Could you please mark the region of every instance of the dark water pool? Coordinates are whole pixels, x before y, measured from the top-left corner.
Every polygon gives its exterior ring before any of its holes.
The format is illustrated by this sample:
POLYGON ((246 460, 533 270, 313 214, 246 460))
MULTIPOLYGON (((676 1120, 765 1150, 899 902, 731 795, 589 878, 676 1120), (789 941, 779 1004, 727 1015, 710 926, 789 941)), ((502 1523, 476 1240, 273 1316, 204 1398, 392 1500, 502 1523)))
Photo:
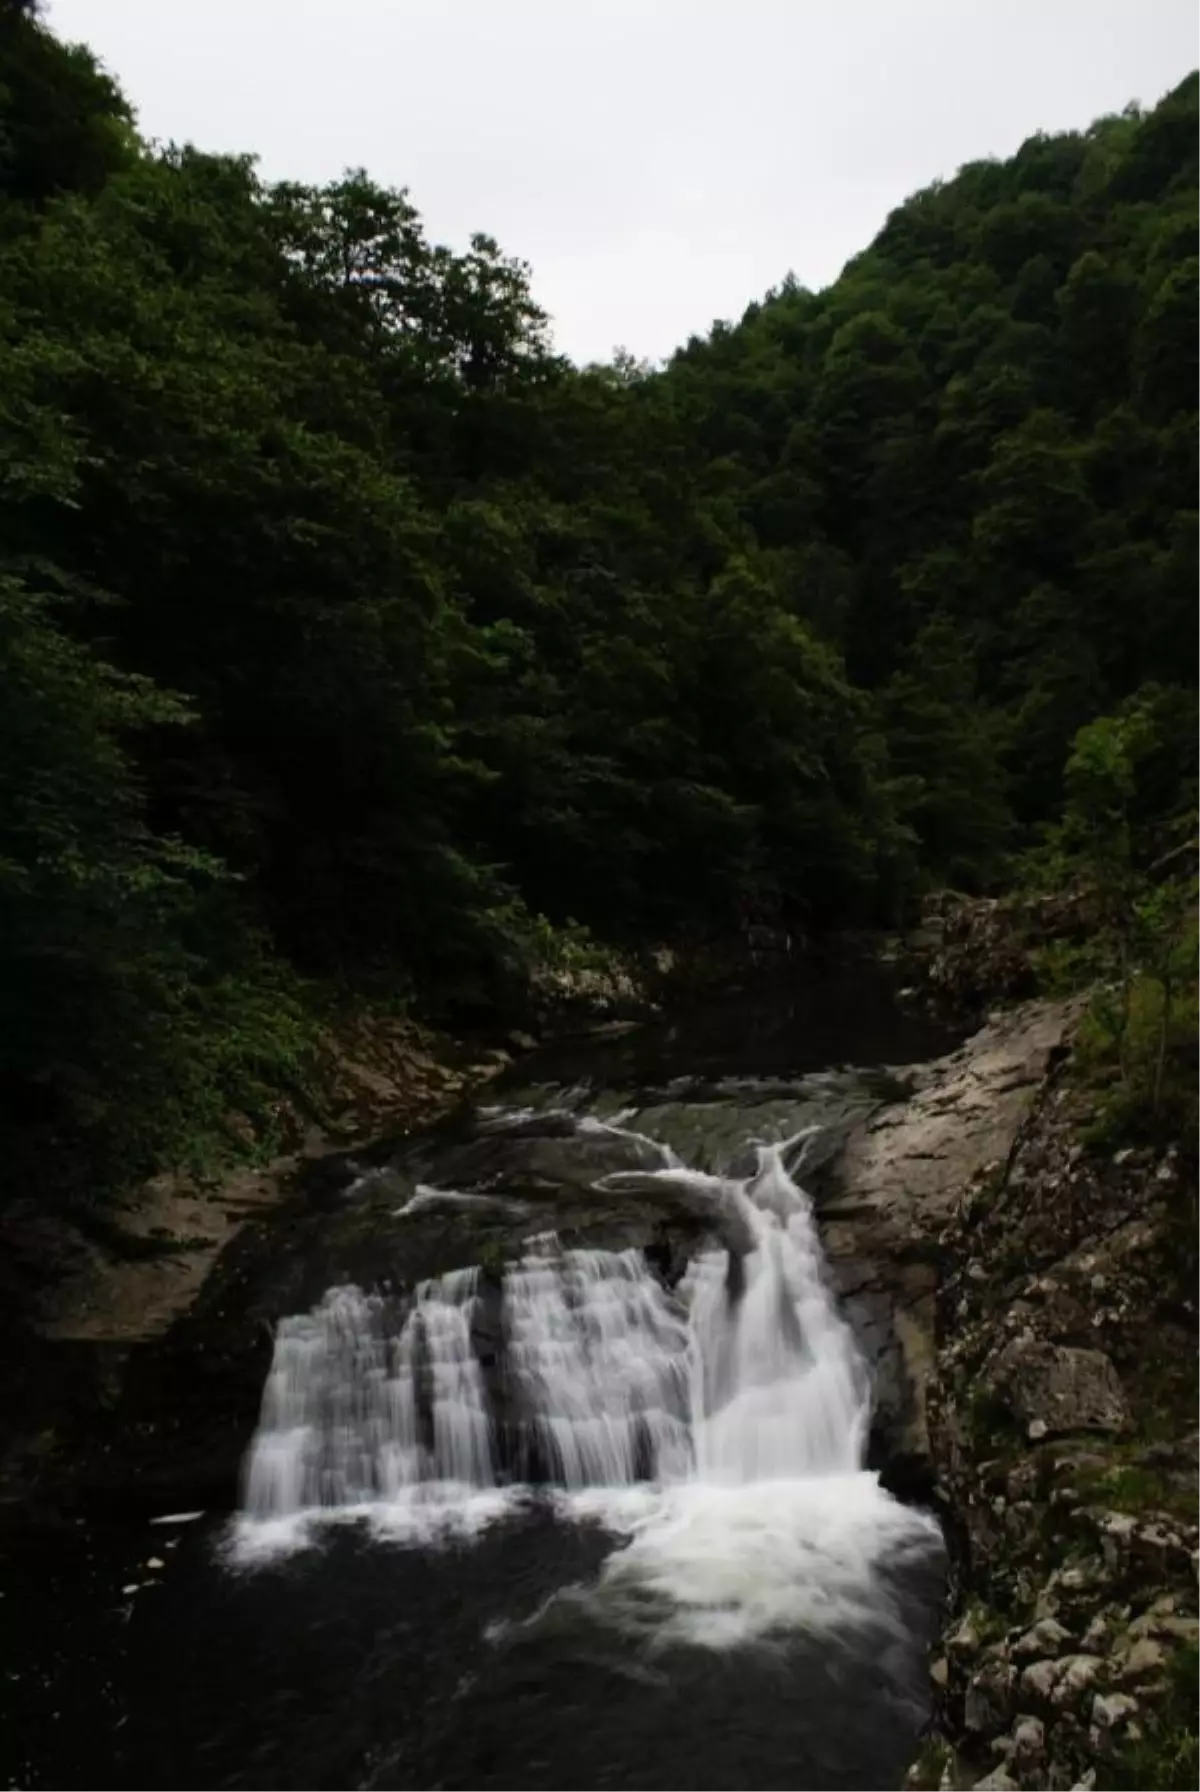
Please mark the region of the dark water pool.
POLYGON ((5 1568, 5 1603, 23 1631, 6 1635, 4 1784, 23 1787, 454 1788, 844 1788, 898 1786, 924 1714, 923 1639, 939 1590, 935 1572, 916 1573, 903 1591, 913 1633, 899 1638, 883 1626, 851 1636, 798 1637, 723 1654, 692 1648, 646 1657, 581 1621, 491 1642, 485 1632, 494 1621, 531 1615, 557 1586, 593 1577, 614 1541, 603 1532, 532 1514, 467 1542, 428 1551, 369 1543, 348 1526, 321 1547, 278 1566, 233 1575, 214 1566, 214 1529, 78 1528, 69 1536, 35 1538, 5 1568))

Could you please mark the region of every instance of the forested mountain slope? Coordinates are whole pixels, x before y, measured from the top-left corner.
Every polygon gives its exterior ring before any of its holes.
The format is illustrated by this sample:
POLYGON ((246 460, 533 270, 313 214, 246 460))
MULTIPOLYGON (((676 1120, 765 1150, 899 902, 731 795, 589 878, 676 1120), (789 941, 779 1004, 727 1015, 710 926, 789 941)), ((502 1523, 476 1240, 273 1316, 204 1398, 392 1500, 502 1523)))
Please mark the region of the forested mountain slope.
POLYGON ((839 650, 855 683, 874 691, 894 773, 915 780, 898 805, 919 834, 922 861, 937 874, 970 882, 994 877, 1021 830, 1058 814, 1066 749, 1079 726, 1150 684, 1163 687, 1162 707, 1190 737, 1191 699, 1165 694, 1194 680, 1196 567, 1197 83, 1193 75, 1151 113, 1102 119, 1086 133, 1031 139, 1009 163, 980 162, 909 200, 830 290, 815 296, 790 285, 679 356, 668 377, 710 463, 711 487, 750 527, 790 608, 839 650))
POLYGON ((1029 143, 1010 163, 981 163, 907 203, 832 289, 815 296, 789 284, 653 373, 626 361, 580 371, 555 355, 525 268, 482 235, 461 255, 431 243, 409 198, 355 172, 323 189, 263 183, 250 160, 144 145, 118 89, 85 50, 60 45, 25 3, 0 4, 0 1130, 16 1182, 96 1190, 187 1150, 301 1068, 316 985, 443 1004, 500 990, 552 928, 573 921, 625 945, 724 931, 751 910, 807 924, 896 922, 930 882, 995 889, 1063 809, 1064 769, 1079 727, 1106 715, 1147 854, 1195 800, 1197 80, 1153 109, 1029 143))

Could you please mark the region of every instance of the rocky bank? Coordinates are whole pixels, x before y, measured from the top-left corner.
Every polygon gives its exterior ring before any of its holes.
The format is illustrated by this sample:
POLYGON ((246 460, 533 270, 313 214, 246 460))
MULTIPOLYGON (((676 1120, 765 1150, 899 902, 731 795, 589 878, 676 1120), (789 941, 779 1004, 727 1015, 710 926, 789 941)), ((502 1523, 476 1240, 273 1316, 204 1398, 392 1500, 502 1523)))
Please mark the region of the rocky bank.
POLYGON ((991 1017, 958 1051, 903 1072, 906 1099, 884 1105, 850 1135, 817 1184, 823 1241, 836 1282, 861 1335, 874 1325, 885 1328, 889 1342, 876 1366, 877 1400, 898 1416, 890 1428, 889 1471, 896 1487, 927 1495, 938 1477, 928 1418, 928 1399, 937 1348, 937 1301, 948 1263, 944 1234, 963 1188, 979 1177, 994 1174, 1005 1160, 1036 1100, 1049 1066, 1064 1052, 1076 1011, 1069 1003, 1031 1003, 991 1017))
POLYGON ((1072 1083, 1069 1051, 1049 1068, 1009 1153, 962 1186, 938 1238, 944 1261, 936 1298, 936 1348, 927 1390, 930 1443, 954 1551, 955 1569, 945 1647, 932 1668, 939 1698, 938 1727, 911 1784, 1009 1787, 1195 1785, 1197 1589, 1196 1295, 1182 1234, 1194 1224, 1195 1172, 1179 1149, 1097 1151, 1084 1146, 1089 1104, 1072 1083))
MULTIPOLYGON (((1061 1006, 1062 1030, 1021 1103, 1010 1140, 987 1161, 918 1204, 937 1229, 933 1345, 923 1382, 928 1445, 953 1565, 943 1644, 931 1664, 937 1715, 909 1779, 910 1787, 1193 1787, 1197 1782, 1197 1452, 1196 1139, 1137 1148, 1098 1142, 1094 1096, 1076 1066, 1076 1039, 1084 1003, 1061 1006)), ((930 904, 909 962, 922 996, 969 1015, 986 999, 1009 1001, 1034 987, 1033 945, 1085 937, 1096 923, 1084 897, 1006 903, 943 898, 930 904)), ((1009 1009, 1000 1027, 1020 1029, 1028 1007, 1009 1009)), ((986 1027, 966 1049, 972 1061, 990 1031, 986 1027)))

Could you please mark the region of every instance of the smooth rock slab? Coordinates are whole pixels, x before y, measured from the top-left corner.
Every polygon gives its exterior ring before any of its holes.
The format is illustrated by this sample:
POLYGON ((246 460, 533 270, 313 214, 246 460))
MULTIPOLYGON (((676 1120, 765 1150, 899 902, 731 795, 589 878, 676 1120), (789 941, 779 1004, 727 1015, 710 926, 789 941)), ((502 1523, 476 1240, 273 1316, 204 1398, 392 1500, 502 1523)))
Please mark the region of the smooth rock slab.
POLYGON ((1051 1059, 1069 1036, 1078 1004, 1037 1001, 995 1017, 955 1052, 902 1073, 913 1090, 908 1099, 887 1103, 852 1133, 828 1167, 827 1194, 820 1204, 821 1237, 835 1280, 847 1295, 873 1292, 886 1297, 895 1316, 894 1330, 909 1397, 895 1432, 897 1452, 929 1458, 926 1392, 936 1364, 936 1294, 941 1233, 975 1179, 1004 1163, 1032 1106, 1051 1059), (843 1286, 847 1260, 852 1260, 853 1289, 843 1286))
POLYGON ((1100 1351, 1053 1344, 1032 1338, 1020 1338, 1007 1345, 993 1368, 997 1387, 1005 1395, 1014 1414, 1025 1423, 1031 1435, 1042 1436, 1084 1431, 1119 1433, 1129 1424, 1129 1411, 1117 1372, 1108 1356, 1100 1351))
POLYGON ((1002 1165, 1032 1104, 1051 1057, 1068 1036, 1077 1008, 1069 1002, 1032 1002, 994 1018, 958 1050, 913 1072, 918 1088, 910 1100, 887 1107, 850 1142, 837 1168, 838 1197, 822 1215, 836 1241, 837 1221, 847 1225, 850 1250, 865 1236, 897 1245, 932 1236, 949 1219, 972 1178, 991 1164, 1002 1165))

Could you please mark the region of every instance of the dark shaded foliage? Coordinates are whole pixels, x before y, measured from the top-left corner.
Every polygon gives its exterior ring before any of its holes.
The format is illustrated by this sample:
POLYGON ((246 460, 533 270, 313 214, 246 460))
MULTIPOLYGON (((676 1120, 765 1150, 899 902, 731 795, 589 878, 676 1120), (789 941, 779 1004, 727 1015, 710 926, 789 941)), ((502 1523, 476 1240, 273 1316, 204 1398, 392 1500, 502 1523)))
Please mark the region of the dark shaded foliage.
POLYGON ((1148 114, 1104 120, 1085 135, 1036 139, 1007 164, 978 164, 912 200, 826 294, 785 286, 656 372, 630 359, 579 371, 555 356, 525 268, 482 235, 461 255, 430 242, 411 200, 354 171, 324 189, 264 185, 250 160, 142 146, 120 93, 86 50, 58 44, 30 6, 0 6, 0 731, 0 1128, 32 1178, 97 1189, 219 1134, 231 1111, 303 1071, 308 980, 476 1005, 509 984, 548 922, 626 944, 729 930, 750 912, 809 926, 896 921, 931 879, 987 888, 1063 803, 1063 768, 1076 730, 1149 684, 1164 693, 1154 813, 1179 807, 1195 659, 1195 81, 1148 114))

